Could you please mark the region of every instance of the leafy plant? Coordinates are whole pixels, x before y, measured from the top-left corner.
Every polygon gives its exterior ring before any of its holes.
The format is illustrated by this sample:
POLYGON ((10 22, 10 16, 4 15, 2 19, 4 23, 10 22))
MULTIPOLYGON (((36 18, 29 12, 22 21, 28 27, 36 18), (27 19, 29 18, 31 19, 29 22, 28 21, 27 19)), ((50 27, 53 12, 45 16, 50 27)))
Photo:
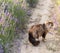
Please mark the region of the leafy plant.
MULTIPOLYGON (((6 49, 6 45, 8 44, 14 39, 15 35, 15 21, 13 20, 8 20, 3 24, 9 23, 6 25, 0 25, 0 42, 3 46, 5 48, 6 49), (8 27, 8 25, 9 25, 9 26, 8 27)), ((6 50, 5 51, 5 53, 6 53, 6 50)), ((9 18, 8 17, 8 19, 9 19, 9 18)))
MULTIPOLYGON (((19 34, 16 34, 17 32, 24 31, 24 28, 26 31, 26 26, 28 25, 26 25, 28 21, 28 17, 25 10, 22 8, 20 4, 15 4, 11 1, 13 0, 3 0, 3 1, 3 3, 4 1, 7 6, 7 12, 6 13, 2 12, 0 13, 4 15, 1 16, 5 19, 5 22, 4 23, 0 25, 0 44, 2 44, 4 48, 4 52, 7 53, 8 53, 8 49, 10 45, 10 44, 14 39, 16 36, 17 35, 19 34)), ((4 12, 4 9, 3 10, 4 12)), ((1 0, 0 0, 0 1, 1 1, 1 0)), ((2 2, 1 2, 1 3, 2 3, 2 2)))
POLYGON ((14 5, 11 9, 10 7, 10 11, 15 18, 17 19, 16 26, 18 29, 19 31, 19 28, 21 32, 22 31, 26 28, 27 25, 26 25, 28 21, 28 17, 26 12, 23 8, 22 9, 20 4, 19 4, 14 5))

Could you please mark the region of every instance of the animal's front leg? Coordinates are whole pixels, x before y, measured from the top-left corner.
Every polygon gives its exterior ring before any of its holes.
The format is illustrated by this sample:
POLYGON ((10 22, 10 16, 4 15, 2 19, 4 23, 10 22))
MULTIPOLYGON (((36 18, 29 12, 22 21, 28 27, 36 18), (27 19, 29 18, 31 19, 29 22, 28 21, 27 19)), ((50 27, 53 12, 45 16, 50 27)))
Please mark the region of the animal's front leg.
POLYGON ((46 41, 45 36, 46 38, 46 33, 44 32, 42 36, 42 41, 45 42, 46 41))

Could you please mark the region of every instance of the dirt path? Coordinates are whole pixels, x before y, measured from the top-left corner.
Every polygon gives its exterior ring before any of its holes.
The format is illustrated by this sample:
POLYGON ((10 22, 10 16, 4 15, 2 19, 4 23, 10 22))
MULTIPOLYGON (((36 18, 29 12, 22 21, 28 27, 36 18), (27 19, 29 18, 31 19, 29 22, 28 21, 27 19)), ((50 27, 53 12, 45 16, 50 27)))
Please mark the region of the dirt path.
MULTIPOLYGON (((35 24, 39 23, 43 23, 48 20, 49 20, 49 16, 51 15, 50 10, 52 9, 53 5, 51 0, 39 0, 39 1, 35 9, 34 10, 34 11, 31 17, 33 19, 31 19, 29 24, 28 27, 29 27, 35 24)), ((52 43, 54 39, 54 35, 52 35, 48 33, 46 37, 46 42, 45 43, 41 41, 40 45, 36 47, 32 46, 28 41, 28 39, 27 41, 28 35, 26 33, 27 37, 26 35, 27 39, 26 37, 23 41, 22 39, 22 42, 25 42, 25 43, 26 44, 22 43, 21 48, 21 53, 53 53, 53 51, 47 49, 47 43, 48 45, 51 41, 52 43), (26 42, 25 41, 26 39, 26 42)))
MULTIPOLYGON (((28 34, 26 33, 27 34, 19 34, 23 36, 24 35, 24 37, 22 39, 20 36, 20 39, 17 39, 14 44, 15 44, 13 48, 12 47, 13 51, 11 52, 15 53, 60 53, 60 51, 56 52, 54 52, 54 50, 53 49, 49 49, 49 45, 53 45, 50 43, 53 42, 54 42, 55 38, 55 34, 54 33, 52 34, 48 33, 46 37, 46 42, 43 42, 41 41, 39 46, 35 47, 30 44, 28 40, 28 34)), ((50 11, 52 10, 53 5, 51 0, 39 0, 39 1, 35 9, 34 10, 34 11, 31 17, 30 16, 31 20, 30 18, 30 24, 29 22, 28 28, 30 28, 30 26, 31 26, 38 23, 43 23, 48 20, 50 19, 50 15, 51 15, 50 11)), ((54 48, 55 47, 53 47, 53 48, 54 48)), ((51 47, 52 47, 52 46, 51 46, 51 47)))

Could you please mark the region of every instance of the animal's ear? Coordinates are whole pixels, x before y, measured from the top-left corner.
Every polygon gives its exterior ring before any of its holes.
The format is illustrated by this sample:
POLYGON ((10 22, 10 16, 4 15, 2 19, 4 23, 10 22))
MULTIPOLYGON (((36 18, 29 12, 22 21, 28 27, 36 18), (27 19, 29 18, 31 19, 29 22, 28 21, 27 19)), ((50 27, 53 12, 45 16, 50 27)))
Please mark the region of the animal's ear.
POLYGON ((53 22, 51 21, 47 21, 49 22, 45 22, 45 24, 53 26, 53 22))
POLYGON ((53 22, 48 22, 49 26, 51 23, 51 26, 53 26, 53 22))
POLYGON ((53 22, 50 22, 51 26, 53 26, 53 22))
POLYGON ((44 22, 43 25, 44 30, 46 26, 44 22))

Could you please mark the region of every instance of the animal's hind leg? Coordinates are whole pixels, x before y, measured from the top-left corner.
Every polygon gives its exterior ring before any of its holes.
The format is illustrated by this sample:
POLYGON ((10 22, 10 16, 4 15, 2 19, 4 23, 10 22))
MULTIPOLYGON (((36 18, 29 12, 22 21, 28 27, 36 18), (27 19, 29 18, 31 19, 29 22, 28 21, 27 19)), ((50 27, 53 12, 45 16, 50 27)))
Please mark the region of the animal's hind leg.
POLYGON ((39 41, 39 34, 40 33, 36 32, 37 35, 36 40, 37 41, 39 41))

